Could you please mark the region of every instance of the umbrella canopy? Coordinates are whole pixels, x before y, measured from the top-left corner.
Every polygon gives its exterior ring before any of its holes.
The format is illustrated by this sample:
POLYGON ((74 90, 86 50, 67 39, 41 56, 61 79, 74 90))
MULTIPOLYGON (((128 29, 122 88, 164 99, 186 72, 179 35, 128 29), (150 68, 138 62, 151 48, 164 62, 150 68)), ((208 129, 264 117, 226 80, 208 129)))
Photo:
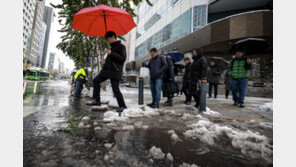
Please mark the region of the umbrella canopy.
POLYGON ((85 8, 81 10, 77 13, 74 16, 72 27, 73 28, 87 35, 92 36, 99 36, 104 37, 107 31, 114 31, 117 35, 121 35, 126 34, 132 29, 137 26, 136 25, 133 19, 129 13, 122 9, 118 8, 111 7, 104 5, 100 5, 95 7, 85 8))
POLYGON ((229 62, 224 59, 220 57, 214 57, 210 58, 210 61, 214 61, 218 67, 218 68, 222 70, 222 71, 227 70, 229 62))
POLYGON ((248 54, 256 54, 261 53, 266 50, 269 46, 265 39, 257 38, 247 38, 240 40, 235 43, 230 50, 230 52, 234 53, 239 49, 245 50, 245 53, 248 54))
POLYGON ((178 62, 182 60, 184 58, 184 54, 177 51, 171 51, 173 52, 168 52, 165 54, 171 56, 174 61, 174 62, 178 62))

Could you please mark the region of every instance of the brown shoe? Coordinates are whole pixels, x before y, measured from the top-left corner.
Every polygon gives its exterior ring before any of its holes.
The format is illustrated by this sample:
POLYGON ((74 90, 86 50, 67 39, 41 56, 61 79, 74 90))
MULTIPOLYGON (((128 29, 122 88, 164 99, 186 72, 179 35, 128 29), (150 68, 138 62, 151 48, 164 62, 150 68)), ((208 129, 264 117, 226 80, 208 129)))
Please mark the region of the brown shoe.
POLYGON ((167 102, 163 104, 165 105, 163 106, 173 106, 173 103, 167 102))

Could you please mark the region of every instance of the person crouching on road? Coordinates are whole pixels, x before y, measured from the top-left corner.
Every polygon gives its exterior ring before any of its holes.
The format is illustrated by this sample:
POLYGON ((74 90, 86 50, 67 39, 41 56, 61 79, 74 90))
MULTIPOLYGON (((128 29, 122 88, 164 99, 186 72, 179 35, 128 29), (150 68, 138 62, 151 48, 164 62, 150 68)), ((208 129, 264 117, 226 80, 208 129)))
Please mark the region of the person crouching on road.
POLYGON ((207 76, 207 61, 205 57, 203 57, 203 50, 200 48, 198 48, 193 50, 193 57, 192 55, 193 62, 191 66, 189 77, 189 91, 191 95, 192 95, 196 102, 195 108, 199 108, 200 102, 200 83, 202 80, 206 80, 207 76))
POLYGON ((164 57, 158 55, 157 49, 156 48, 152 48, 150 51, 151 58, 148 65, 146 65, 143 61, 142 65, 145 67, 148 67, 150 71, 150 86, 152 97, 152 103, 147 105, 150 107, 153 108, 159 108, 159 104, 161 96, 162 85, 163 77, 164 73, 168 66, 166 61, 164 57))
POLYGON ((164 106, 173 106, 173 100, 174 94, 178 92, 177 86, 175 82, 174 68, 173 61, 170 55, 165 55, 163 51, 161 51, 160 54, 166 60, 167 64, 168 65, 166 70, 164 71, 163 84, 163 88, 166 88, 164 89, 163 90, 163 96, 166 97, 167 97, 167 101, 164 104, 164 106))
POLYGON ((236 106, 239 105, 239 107, 243 108, 244 106, 244 99, 246 91, 248 84, 248 79, 249 75, 248 70, 250 70, 254 67, 253 66, 250 59, 246 58, 245 54, 245 50, 242 48, 238 48, 236 52, 235 57, 231 62, 228 67, 228 69, 231 73, 231 79, 230 84, 232 91, 233 98, 234 104, 232 104, 236 106))
POLYGON ((86 83, 87 70, 84 68, 80 68, 76 73, 74 76, 75 82, 74 96, 75 98, 79 98, 81 97, 81 93, 83 89, 83 84, 86 83))
POLYGON ((210 63, 210 68, 208 74, 209 90, 208 94, 209 94, 208 98, 212 98, 212 87, 214 87, 214 96, 215 100, 217 98, 218 90, 219 79, 222 72, 221 71, 217 65, 216 64, 214 60, 211 60, 210 63))
POLYGON ((119 88, 119 81, 121 80, 122 76, 123 66, 126 59, 126 50, 125 46, 121 43, 121 41, 116 40, 116 36, 115 32, 111 31, 108 31, 105 36, 105 38, 110 45, 111 45, 111 49, 106 50, 108 55, 101 71, 93 80, 93 84, 94 88, 93 93, 93 99, 95 100, 87 105, 94 105, 99 106, 101 105, 100 90, 101 89, 100 84, 108 79, 110 79, 112 89, 117 101, 119 107, 116 112, 121 112, 128 107, 126 105, 125 103, 121 92, 119 88))
POLYGON ((182 91, 183 91, 186 98, 184 102, 186 105, 190 105, 191 104, 191 100, 192 98, 188 91, 189 85, 189 74, 191 66, 191 62, 189 57, 185 57, 187 58, 184 58, 185 68, 184 77, 183 75, 183 80, 182 91))

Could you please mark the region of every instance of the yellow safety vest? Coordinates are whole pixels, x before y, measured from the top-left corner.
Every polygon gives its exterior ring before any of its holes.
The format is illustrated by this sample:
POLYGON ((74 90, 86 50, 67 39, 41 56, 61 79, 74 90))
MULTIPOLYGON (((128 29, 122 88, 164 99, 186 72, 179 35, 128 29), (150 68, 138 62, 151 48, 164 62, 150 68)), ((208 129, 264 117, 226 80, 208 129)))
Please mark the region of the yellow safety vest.
POLYGON ((74 75, 74 79, 77 79, 79 77, 82 79, 84 79, 86 75, 86 73, 84 69, 82 68, 74 75))

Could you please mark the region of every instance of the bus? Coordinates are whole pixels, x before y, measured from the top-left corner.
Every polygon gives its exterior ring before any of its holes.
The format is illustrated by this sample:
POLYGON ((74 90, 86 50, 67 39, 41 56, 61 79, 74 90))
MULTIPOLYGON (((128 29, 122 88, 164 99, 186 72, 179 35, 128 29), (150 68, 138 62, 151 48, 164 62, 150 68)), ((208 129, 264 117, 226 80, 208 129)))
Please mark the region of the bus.
POLYGON ((26 79, 33 80, 49 80, 49 73, 45 71, 41 68, 36 67, 32 67, 28 69, 29 70, 24 71, 24 75, 26 79))

